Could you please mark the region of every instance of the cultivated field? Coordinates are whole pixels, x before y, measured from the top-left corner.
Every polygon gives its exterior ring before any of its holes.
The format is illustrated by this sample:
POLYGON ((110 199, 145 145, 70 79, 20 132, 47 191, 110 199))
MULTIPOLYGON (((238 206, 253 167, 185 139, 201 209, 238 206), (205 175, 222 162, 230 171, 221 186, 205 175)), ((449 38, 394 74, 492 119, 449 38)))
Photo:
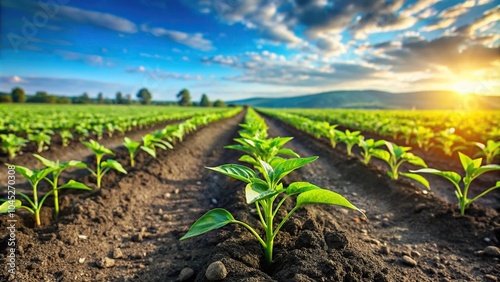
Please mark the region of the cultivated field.
POLYGON ((225 281, 495 281, 500 278, 500 130, 500 112, 453 112, 298 110, 121 106, 15 106, 1 106, 0 129, 2 146, 0 175, 3 199, 13 199, 1 205, 2 253, 0 260, 5 269, 0 275, 2 281, 173 281, 206 281, 225 277, 225 281), (11 245, 12 229, 6 229, 15 222, 15 245, 11 245), (16 276, 8 274, 14 260, 16 276))

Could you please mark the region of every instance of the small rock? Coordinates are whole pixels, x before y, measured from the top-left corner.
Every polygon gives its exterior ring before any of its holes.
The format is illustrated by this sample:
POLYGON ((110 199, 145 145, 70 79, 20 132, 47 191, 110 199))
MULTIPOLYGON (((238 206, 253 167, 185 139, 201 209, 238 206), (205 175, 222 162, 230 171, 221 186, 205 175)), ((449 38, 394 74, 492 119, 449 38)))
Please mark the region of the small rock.
POLYGON ((362 229, 361 232, 361 234, 366 235, 368 234, 368 231, 366 229, 362 229))
POLYGON ((421 255, 418 251, 412 250, 411 252, 411 256, 417 258, 421 256, 421 255))
POLYGON ((118 259, 123 258, 123 253, 120 248, 114 248, 112 254, 112 258, 114 259, 118 259))
POLYGON ((493 246, 487 246, 483 251, 485 255, 495 257, 500 257, 500 248, 493 246))
POLYGON ((223 279, 228 275, 227 270, 224 264, 220 261, 215 261, 209 265, 205 273, 206 278, 210 281, 222 280, 223 279))
POLYGON ((351 196, 355 196, 359 195, 355 192, 350 193, 353 195, 351 196))
POLYGON ((421 204, 417 204, 414 209, 415 214, 416 213, 419 213, 423 211, 426 207, 427 208, 426 204, 424 203, 419 203, 421 204))
POLYGON ((406 255, 405 254, 402 258, 403 265, 404 264, 408 266, 414 267, 417 266, 417 262, 413 259, 410 257, 406 255))
POLYGON ((99 260, 96 263, 99 268, 109 268, 114 266, 115 264, 115 260, 107 257, 104 258, 99 260))
POLYGON ((194 274, 194 270, 192 268, 186 267, 182 269, 178 277, 178 280, 181 281, 185 281, 191 278, 194 274))
POLYGON ((163 214, 163 210, 160 208, 157 212, 158 215, 162 215, 163 214))
POLYGON ((482 240, 487 243, 491 242, 491 239, 488 237, 486 237, 482 240))
POLYGON ((174 194, 179 194, 180 190, 178 188, 174 190, 174 194))
POLYGON ((216 199, 214 198, 212 198, 211 201, 213 204, 217 204, 218 203, 216 199))
POLYGON ((78 238, 84 240, 88 238, 88 236, 84 235, 78 235, 78 238))
POLYGON ((167 199, 171 197, 171 193, 165 193, 163 197, 165 199, 167 199))
POLYGON ((380 249, 380 253, 386 255, 392 254, 391 253, 389 246, 385 245, 384 247, 383 245, 380 249))
POLYGON ((83 264, 85 262, 85 258, 79 258, 78 262, 81 264, 83 264))
POLYGON ((486 274, 485 277, 487 279, 495 282, 498 281, 497 277, 491 274, 486 274))
POLYGON ((203 183, 201 181, 197 181, 196 183, 197 185, 201 185, 203 183))
POLYGON ((143 241, 143 237, 142 233, 138 233, 138 234, 133 235, 131 239, 132 241, 137 242, 141 242, 143 241))

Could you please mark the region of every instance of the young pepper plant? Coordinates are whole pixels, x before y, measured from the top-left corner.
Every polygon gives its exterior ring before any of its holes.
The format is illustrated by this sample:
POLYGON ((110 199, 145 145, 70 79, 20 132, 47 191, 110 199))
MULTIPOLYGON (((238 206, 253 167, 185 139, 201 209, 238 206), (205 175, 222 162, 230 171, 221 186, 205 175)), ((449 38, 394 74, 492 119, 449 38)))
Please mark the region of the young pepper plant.
MULTIPOLYGON (((92 190, 82 183, 71 180, 67 183, 63 185, 49 191, 39 200, 38 193, 38 186, 41 181, 45 179, 48 174, 54 171, 54 169, 49 167, 43 169, 37 170, 31 170, 25 167, 16 165, 15 170, 28 180, 32 187, 33 192, 32 199, 27 195, 21 192, 16 193, 20 195, 28 202, 28 206, 22 204, 20 200, 15 200, 15 209, 24 209, 28 211, 33 214, 35 221, 35 226, 41 226, 40 212, 43 205, 46 199, 53 193, 62 189, 73 188, 71 189, 92 190)), ((3 212, 3 213, 8 212, 6 206, 10 205, 8 200, 0 206, 0 213, 3 212)))
POLYGON ((364 138, 361 134, 360 131, 355 131, 351 132, 348 128, 345 132, 339 131, 337 140, 346 144, 347 155, 352 157, 352 150, 353 146, 359 144, 359 142, 364 138))
POLYGON ((426 168, 427 166, 424 160, 408 151, 412 148, 408 147, 399 146, 391 142, 384 140, 388 151, 382 150, 374 152, 373 156, 380 159, 384 161, 388 164, 390 169, 387 173, 390 178, 394 180, 398 179, 400 175, 414 180, 422 184, 428 189, 430 189, 429 182, 425 178, 420 175, 414 173, 408 172, 407 173, 399 172, 399 168, 403 163, 408 162, 408 163, 426 168))
POLYGON ((363 164, 368 165, 369 161, 370 161, 373 155, 382 154, 383 154, 384 150, 378 148, 384 145, 386 141, 384 140, 379 140, 375 141, 374 139, 366 139, 368 140, 361 139, 358 145, 358 146, 362 148, 361 156, 363 157, 363 161, 362 159, 363 164))
POLYGON ((496 189, 500 189, 500 181, 497 181, 495 185, 487 189, 471 199, 468 198, 468 192, 472 181, 481 175, 487 172, 500 170, 500 165, 494 165, 492 164, 481 166, 482 162, 482 158, 472 159, 468 156, 460 152, 458 154, 463 168, 465 172, 465 177, 462 178, 459 174, 453 171, 442 171, 432 168, 427 168, 411 171, 414 173, 424 173, 438 175, 450 181, 456 187, 455 194, 459 203, 460 214, 464 215, 466 209, 471 203, 484 196, 488 193, 496 189), (460 187, 460 182, 463 182, 463 188, 460 187))
POLYGON ((475 156, 483 156, 487 159, 485 159, 486 164, 492 164, 496 156, 500 155, 500 141, 496 142, 493 140, 488 140, 485 144, 477 142, 474 142, 474 145, 480 149, 480 152, 475 156))
POLYGON ((130 158, 130 164, 133 168, 135 165, 135 156, 139 148, 146 152, 155 158, 156 158, 156 152, 152 149, 148 147, 143 146, 142 147, 140 142, 133 141, 127 137, 124 137, 124 141, 123 145, 128 149, 130 158))
POLYGON ((21 151, 22 146, 23 147, 27 145, 28 140, 11 133, 7 134, 2 134, 1 133, 0 138, 2 141, 2 150, 9 154, 8 155, 8 156, 10 160, 14 159, 19 151, 21 151))
POLYGON ((82 142, 84 145, 93 151, 96 157, 96 169, 95 171, 89 168, 87 168, 97 180, 97 187, 101 189, 101 180, 104 174, 106 174, 111 168, 125 174, 127 174, 127 172, 119 162, 115 160, 111 159, 105 160, 107 161, 102 161, 102 158, 106 155, 114 155, 114 153, 96 141, 91 139, 89 142, 82 142))
POLYGON ((296 182, 292 183, 286 188, 283 187, 282 178, 297 169, 317 159, 317 157, 311 157, 307 158, 294 158, 288 159, 276 158, 270 164, 259 159, 263 178, 259 178, 255 171, 245 166, 234 164, 229 164, 207 168, 247 183, 245 190, 247 204, 257 203, 257 211, 262 226, 265 232, 265 238, 261 237, 256 230, 247 223, 235 219, 229 211, 221 208, 217 208, 210 211, 197 220, 180 240, 182 240, 196 236, 224 226, 231 223, 242 225, 254 235, 264 249, 265 257, 268 263, 272 262, 274 239, 284 224, 297 209, 309 204, 328 204, 341 206, 360 211, 340 194, 324 189, 318 187, 308 182, 296 182), (285 201, 293 195, 297 195, 295 206, 289 211, 275 228, 274 223, 279 209, 285 201), (280 194, 285 194, 276 206, 273 204, 280 194))
MULTIPOLYGON (((73 160, 66 162, 52 161, 42 157, 42 156, 35 154, 33 156, 38 159, 41 163, 51 170, 52 179, 47 176, 44 178, 52 187, 53 192, 54 196, 54 212, 56 220, 59 214, 59 200, 58 196, 60 187, 62 187, 65 185, 59 186, 59 178, 63 171, 69 168, 87 168, 87 166, 84 162, 73 160)), ((75 188, 75 184, 77 186, 76 189, 89 190, 92 189, 81 183, 74 181, 72 183, 73 186, 67 188, 75 188)))

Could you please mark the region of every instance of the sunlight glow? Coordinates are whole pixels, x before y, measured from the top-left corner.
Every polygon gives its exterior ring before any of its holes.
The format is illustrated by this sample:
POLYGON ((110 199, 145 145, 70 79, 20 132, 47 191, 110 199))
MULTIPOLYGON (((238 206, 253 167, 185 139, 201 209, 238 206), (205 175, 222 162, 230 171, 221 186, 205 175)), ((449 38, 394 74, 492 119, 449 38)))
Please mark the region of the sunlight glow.
POLYGON ((477 82, 469 81, 466 80, 462 81, 458 81, 454 83, 453 88, 456 92, 462 95, 467 95, 473 93, 477 90, 478 84, 477 82))

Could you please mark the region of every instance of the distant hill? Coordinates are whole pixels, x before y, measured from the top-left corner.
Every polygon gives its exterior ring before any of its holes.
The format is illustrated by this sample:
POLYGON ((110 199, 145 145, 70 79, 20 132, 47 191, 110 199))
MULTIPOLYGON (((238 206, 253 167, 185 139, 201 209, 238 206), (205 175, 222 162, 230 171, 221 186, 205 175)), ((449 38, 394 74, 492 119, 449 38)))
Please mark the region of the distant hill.
POLYGON ((246 105, 257 107, 282 108, 349 108, 372 109, 464 109, 495 109, 500 110, 500 96, 461 95, 451 91, 427 91, 400 93, 394 93, 371 90, 361 90, 357 91, 333 91, 316 94, 300 96, 276 98, 254 98, 232 101, 228 101, 227 104, 246 105))

